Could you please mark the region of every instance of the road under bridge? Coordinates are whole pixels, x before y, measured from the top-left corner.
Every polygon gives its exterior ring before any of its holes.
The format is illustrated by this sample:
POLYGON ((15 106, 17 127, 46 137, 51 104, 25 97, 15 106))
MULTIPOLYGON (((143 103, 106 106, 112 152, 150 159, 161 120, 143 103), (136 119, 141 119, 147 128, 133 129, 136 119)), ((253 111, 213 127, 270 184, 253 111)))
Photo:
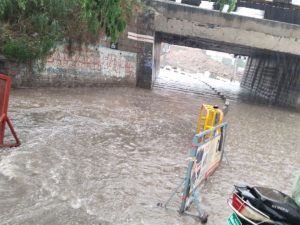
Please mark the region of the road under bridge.
POLYGON ((152 20, 147 20, 148 25, 147 34, 154 37, 154 43, 144 43, 144 51, 140 58, 139 65, 140 71, 138 72, 137 83, 139 87, 151 88, 160 67, 160 50, 162 42, 196 48, 220 51, 238 55, 248 56, 249 58, 241 85, 251 91, 255 97, 261 98, 265 99, 271 103, 284 105, 299 106, 300 104, 300 35, 300 26, 296 24, 287 23, 271 20, 253 18, 220 12, 218 11, 202 9, 198 7, 177 3, 170 1, 154 0, 145 0, 145 3, 155 11, 152 20), (151 69, 149 67, 149 61, 153 61, 151 69))

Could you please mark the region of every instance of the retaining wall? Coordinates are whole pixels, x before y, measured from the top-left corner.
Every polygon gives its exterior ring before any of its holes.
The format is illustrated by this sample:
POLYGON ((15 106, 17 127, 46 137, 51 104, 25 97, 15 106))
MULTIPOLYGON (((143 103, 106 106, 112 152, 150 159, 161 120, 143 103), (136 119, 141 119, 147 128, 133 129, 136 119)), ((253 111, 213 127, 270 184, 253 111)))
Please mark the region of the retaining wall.
POLYGON ((267 101, 272 104, 286 105, 291 106, 300 107, 300 58, 295 56, 287 55, 273 55, 262 55, 256 56, 249 57, 241 84, 241 86, 251 91, 253 97, 267 101))
POLYGON ((152 88, 152 83, 153 47, 153 43, 148 43, 141 40, 133 40, 128 38, 128 32, 145 35, 154 36, 154 15, 153 11, 144 9, 143 11, 139 12, 130 20, 126 29, 118 41, 117 49, 111 49, 109 40, 104 37, 100 38, 98 43, 93 46, 85 47, 71 56, 69 55, 67 50, 63 47, 58 48, 54 54, 47 60, 44 68, 39 68, 38 64, 33 65, 33 69, 34 73, 24 64, 11 61, 0 57, 0 72, 10 75, 13 79, 13 87, 65 86, 69 87, 78 86, 98 86, 125 85, 136 86, 144 88, 152 88))
POLYGON ((39 83, 49 85, 54 84, 54 85, 63 83, 72 84, 72 83, 90 86, 96 86, 102 84, 122 83, 135 85, 136 81, 136 53, 127 52, 123 51, 110 49, 105 47, 97 46, 82 49, 82 50, 71 56, 70 57, 66 49, 60 48, 48 59, 44 70, 39 77, 39 83))

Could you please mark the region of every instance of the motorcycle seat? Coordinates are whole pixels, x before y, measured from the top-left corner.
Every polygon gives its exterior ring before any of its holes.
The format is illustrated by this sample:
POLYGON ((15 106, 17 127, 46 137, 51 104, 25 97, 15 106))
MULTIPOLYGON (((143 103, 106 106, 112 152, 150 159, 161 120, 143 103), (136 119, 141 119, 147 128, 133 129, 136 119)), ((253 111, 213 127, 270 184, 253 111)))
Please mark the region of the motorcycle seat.
POLYGON ((270 207, 276 212, 285 214, 287 218, 289 218, 294 221, 298 221, 300 225, 300 208, 291 197, 277 190, 263 187, 253 187, 252 191, 253 190, 257 196, 262 202, 270 207))
POLYGON ((300 207, 296 204, 292 198, 285 194, 275 189, 268 188, 262 187, 254 187, 253 190, 255 191, 259 198, 260 198, 263 200, 271 202, 276 204, 277 203, 284 204, 293 207, 293 208, 300 209, 300 207))

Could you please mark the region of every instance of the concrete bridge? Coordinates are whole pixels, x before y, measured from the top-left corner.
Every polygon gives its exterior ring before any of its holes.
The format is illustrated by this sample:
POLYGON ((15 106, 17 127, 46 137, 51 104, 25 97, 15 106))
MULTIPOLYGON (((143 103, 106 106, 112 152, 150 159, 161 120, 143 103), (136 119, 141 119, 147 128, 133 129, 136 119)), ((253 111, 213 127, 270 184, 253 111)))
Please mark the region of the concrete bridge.
POLYGON ((151 88, 156 76, 159 71, 160 53, 160 47, 162 42, 191 47, 225 52, 238 55, 249 56, 246 71, 241 85, 251 90, 255 96, 266 99, 271 103, 296 106, 300 106, 300 26, 298 25, 269 20, 252 18, 203 9, 170 1, 154 0, 145 0, 145 3, 155 11, 151 22, 148 15, 147 24, 147 29, 144 34, 154 37, 154 43, 144 43, 144 50, 139 59, 137 83, 139 87, 151 88), (149 62, 151 59, 153 63, 151 68, 149 68, 149 62))
MULTIPOLYGON (((254 97, 261 98, 275 104, 288 105, 300 107, 300 24, 300 8, 284 8, 284 10, 292 10, 292 16, 288 23, 272 20, 250 18, 201 8, 184 4, 178 4, 173 1, 153 0, 143 0, 149 9, 141 11, 131 22, 116 46, 111 45, 110 40, 102 37, 96 45, 89 46, 83 51, 78 52, 70 57, 66 49, 62 46, 48 59, 45 68, 42 72, 37 68, 33 75, 27 73, 26 66, 0 58, 0 71, 11 75, 14 79, 14 86, 83 86, 130 85, 136 85, 143 88, 151 88, 160 68, 160 51, 162 42, 179 45, 210 50, 215 50, 249 57, 241 85, 250 90, 254 97)), ((194 2, 196 6, 201 0, 181 0, 186 3, 194 2)), ((260 9, 266 7, 254 5, 260 9)), ((274 7, 277 11, 283 9, 274 7)), ((289 0, 275 0, 279 1, 291 1, 289 0)))

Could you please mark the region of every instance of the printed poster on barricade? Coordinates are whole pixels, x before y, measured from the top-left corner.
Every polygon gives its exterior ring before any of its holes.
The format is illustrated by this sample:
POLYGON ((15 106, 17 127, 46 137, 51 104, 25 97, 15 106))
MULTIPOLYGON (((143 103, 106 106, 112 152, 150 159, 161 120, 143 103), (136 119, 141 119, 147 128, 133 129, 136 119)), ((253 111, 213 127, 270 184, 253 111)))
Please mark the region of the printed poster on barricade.
POLYGON ((211 175, 212 175, 219 165, 222 157, 222 149, 220 145, 221 136, 219 135, 217 136, 198 148, 196 153, 196 157, 194 163, 191 175, 191 180, 194 188, 198 186, 203 182, 211 175))

